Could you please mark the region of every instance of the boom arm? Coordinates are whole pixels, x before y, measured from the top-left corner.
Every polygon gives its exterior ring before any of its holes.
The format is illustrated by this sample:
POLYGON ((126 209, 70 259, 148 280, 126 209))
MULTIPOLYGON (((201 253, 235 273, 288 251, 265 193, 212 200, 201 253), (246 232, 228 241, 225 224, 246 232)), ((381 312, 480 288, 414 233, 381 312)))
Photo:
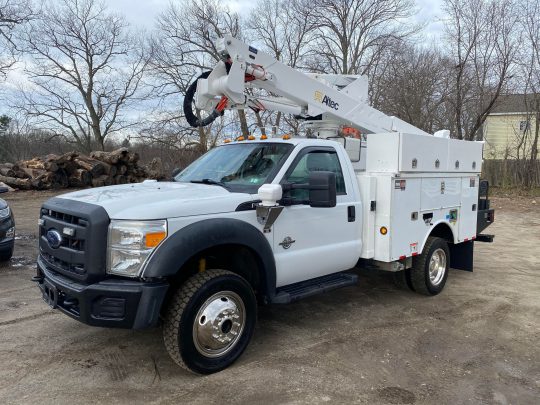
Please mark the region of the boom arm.
POLYGON ((367 83, 364 77, 329 75, 310 75, 297 71, 266 54, 230 36, 224 36, 217 45, 223 60, 218 63, 206 79, 202 78, 198 79, 195 100, 197 108, 214 112, 218 96, 222 98, 221 107, 223 107, 223 97, 227 97, 227 108, 244 108, 248 107, 260 110, 271 110, 294 114, 307 118, 323 114, 323 119, 335 121, 343 125, 351 126, 368 133, 392 132, 393 131, 429 135, 420 129, 398 118, 387 115, 369 105, 367 99, 367 83), (250 88, 263 89, 279 97, 266 97, 249 95, 246 90, 250 88))

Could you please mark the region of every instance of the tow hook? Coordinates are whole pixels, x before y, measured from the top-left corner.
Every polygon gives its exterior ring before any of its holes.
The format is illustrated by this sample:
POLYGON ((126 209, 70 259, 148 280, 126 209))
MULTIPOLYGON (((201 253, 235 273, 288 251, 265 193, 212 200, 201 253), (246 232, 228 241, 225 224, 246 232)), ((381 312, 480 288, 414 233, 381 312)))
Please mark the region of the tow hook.
POLYGON ((78 305, 78 300, 74 298, 64 298, 63 303, 65 307, 70 307, 78 305))

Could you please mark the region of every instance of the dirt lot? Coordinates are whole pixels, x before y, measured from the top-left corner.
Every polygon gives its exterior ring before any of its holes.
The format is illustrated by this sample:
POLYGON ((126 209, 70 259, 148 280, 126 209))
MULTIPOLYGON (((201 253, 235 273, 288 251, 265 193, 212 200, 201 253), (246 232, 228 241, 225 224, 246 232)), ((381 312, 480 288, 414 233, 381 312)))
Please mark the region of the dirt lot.
POLYGON ((34 261, 37 253, 35 235, 40 204, 54 194, 29 192, 7 195, 17 218, 18 238, 14 260, 0 267, 0 395, 3 403, 191 403, 292 404, 313 403, 466 404, 538 404, 540 392, 540 202, 532 205, 532 198, 497 198, 493 205, 497 208, 496 223, 490 230, 498 236, 493 244, 477 244, 475 273, 452 271, 445 290, 437 297, 429 298, 396 289, 387 274, 360 272, 360 285, 307 299, 292 305, 261 308, 254 340, 237 363, 221 373, 204 377, 192 375, 178 368, 169 358, 163 346, 159 329, 139 332, 102 329, 85 326, 47 307, 30 279, 34 272, 34 261))

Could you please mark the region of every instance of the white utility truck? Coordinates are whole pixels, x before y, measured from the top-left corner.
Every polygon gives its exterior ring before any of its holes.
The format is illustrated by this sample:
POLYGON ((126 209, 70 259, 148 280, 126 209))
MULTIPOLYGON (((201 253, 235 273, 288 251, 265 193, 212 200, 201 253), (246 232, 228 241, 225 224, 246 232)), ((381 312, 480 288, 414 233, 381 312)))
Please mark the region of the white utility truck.
POLYGON ((400 285, 425 295, 436 295, 444 288, 450 267, 472 271, 474 241, 491 241, 494 236, 481 233, 494 218, 487 196, 487 183, 479 181, 482 163, 482 143, 450 139, 446 130, 430 135, 409 124, 371 108, 367 102, 367 82, 362 76, 310 75, 296 71, 232 37, 224 37, 218 45, 223 60, 192 84, 183 103, 186 117, 192 126, 207 126, 227 108, 250 108, 291 113, 304 120, 305 137, 241 137, 209 151, 167 183, 151 181, 72 192, 46 201, 41 210, 37 282, 47 303, 80 321, 91 325, 139 329, 153 327, 162 319, 165 346, 175 362, 198 373, 212 373, 227 367, 242 354, 253 334, 258 304, 286 303, 321 292, 356 283, 357 275, 346 270, 356 267, 375 267, 392 273, 400 285), (210 113, 205 117, 194 114, 194 107, 210 113))

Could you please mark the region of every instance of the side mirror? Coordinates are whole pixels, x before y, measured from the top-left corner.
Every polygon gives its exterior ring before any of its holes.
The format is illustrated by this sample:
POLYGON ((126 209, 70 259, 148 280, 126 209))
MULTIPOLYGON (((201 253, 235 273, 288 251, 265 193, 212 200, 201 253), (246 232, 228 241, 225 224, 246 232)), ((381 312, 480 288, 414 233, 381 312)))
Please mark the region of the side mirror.
POLYGON ((336 181, 336 177, 335 173, 326 171, 318 171, 316 172, 311 172, 309 178, 309 202, 311 207, 335 207, 337 198, 336 181))
POLYGON ((283 191, 281 185, 277 184, 263 184, 258 190, 258 197, 261 201, 261 206, 274 206, 278 204, 277 202, 282 198, 283 191))
POLYGON ((8 192, 10 190, 6 187, 0 187, 0 194, 8 192))

